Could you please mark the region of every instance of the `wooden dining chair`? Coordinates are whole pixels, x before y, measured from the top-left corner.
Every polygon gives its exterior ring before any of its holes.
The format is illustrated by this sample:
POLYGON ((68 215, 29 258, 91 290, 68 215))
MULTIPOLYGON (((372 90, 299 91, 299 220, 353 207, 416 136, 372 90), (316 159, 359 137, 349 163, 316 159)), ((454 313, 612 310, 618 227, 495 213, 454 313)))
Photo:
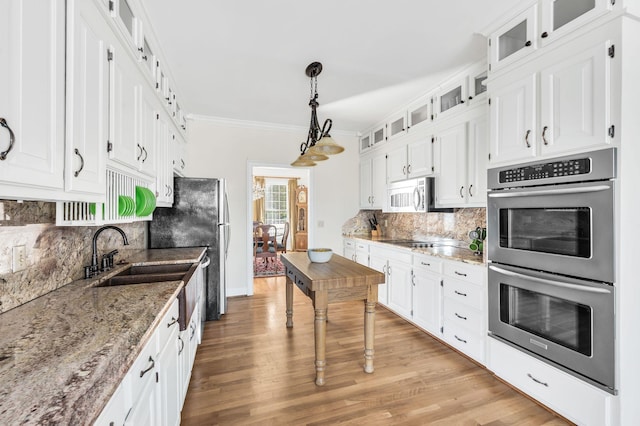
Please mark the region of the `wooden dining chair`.
POLYGON ((290 227, 289 222, 285 222, 284 225, 284 229, 281 241, 277 243, 277 252, 281 252, 286 253, 287 251, 287 241, 289 233, 289 229, 290 227))
POLYGON ((276 227, 273 225, 256 225, 254 232, 254 262, 261 258, 266 262, 273 260, 274 265, 276 265, 277 252, 276 247, 277 247, 276 236, 276 227))

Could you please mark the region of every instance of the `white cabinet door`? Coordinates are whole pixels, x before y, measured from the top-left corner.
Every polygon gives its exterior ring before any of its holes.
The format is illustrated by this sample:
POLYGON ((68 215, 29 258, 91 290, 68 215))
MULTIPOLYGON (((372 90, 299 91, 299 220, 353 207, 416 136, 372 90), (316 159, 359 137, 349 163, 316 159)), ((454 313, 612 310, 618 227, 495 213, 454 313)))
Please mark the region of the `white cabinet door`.
POLYGON ((90 2, 72 1, 67 3, 69 13, 67 55, 67 119, 66 146, 65 191, 89 194, 104 195, 106 191, 106 171, 105 167, 109 127, 109 74, 107 34, 110 30, 94 4, 90 2))
POLYGON ((611 120, 609 108, 610 100, 609 57, 607 52, 611 43, 607 41, 599 44, 589 49, 569 57, 546 68, 541 71, 541 117, 540 121, 541 143, 540 147, 542 155, 549 155, 604 145, 613 141, 608 132, 611 120))
POLYGON ((414 142, 408 143, 407 148, 408 163, 407 167, 408 177, 410 178, 426 176, 433 174, 434 170, 433 161, 433 148, 432 137, 427 137, 425 136, 414 142))
POLYGON ((372 178, 372 168, 373 166, 371 158, 364 158, 360 160, 359 168, 360 190, 360 207, 366 209, 371 208, 373 203, 372 178))
MULTIPOLYGON (((16 183, 24 187, 36 187, 42 190, 53 190, 52 198, 63 189, 65 77, 65 2, 61 0, 43 2, 18 0, 3 1, 0 16, 0 103, 0 116, 2 123, 0 130, 0 182, 16 183)), ((0 184, 0 195, 11 195, 8 187, 0 184)), ((29 198, 28 190, 18 192, 29 198)))
POLYGON ((349 239, 345 239, 343 243, 343 256, 348 259, 355 261, 356 257, 356 244, 354 240, 349 239))
POLYGON ((468 124, 467 163, 467 189, 466 194, 467 202, 467 206, 486 207, 487 177, 488 149, 488 140, 489 136, 488 129, 488 121, 486 115, 482 114, 481 116, 470 120, 468 124))
POLYGON ((379 153, 372 158, 372 174, 371 178, 372 182, 372 193, 373 197, 372 202, 372 207, 375 209, 385 209, 386 207, 387 178, 386 165, 386 159, 384 153, 379 153))
POLYGON ((400 181, 407 179, 407 149, 406 145, 402 145, 388 152, 387 157, 387 171, 389 183, 400 181))
POLYGON ((406 134, 408 129, 407 122, 407 111, 403 111, 390 118, 387 128, 388 130, 388 140, 391 140, 406 134))
POLYGON ((156 176, 157 171, 156 166, 158 154, 156 131, 156 118, 158 114, 154 100, 155 94, 145 88, 143 88, 140 104, 140 109, 138 129, 138 138, 140 146, 142 152, 139 161, 140 170, 145 174, 151 176, 156 176))
POLYGON ((125 166, 134 170, 138 170, 138 164, 143 153, 137 138, 136 126, 141 94, 141 88, 138 78, 138 73, 131 60, 124 51, 113 51, 113 58, 111 62, 112 82, 111 109, 111 126, 113 133, 110 139, 112 143, 112 149, 110 153, 110 158, 125 166))
POLYGON ((158 359, 159 369, 158 377, 159 393, 159 407, 163 425, 177 426, 180 422, 181 403, 179 399, 179 382, 178 347, 176 343, 178 336, 178 328, 176 324, 174 327, 175 331, 171 333, 165 347, 162 351, 158 359))
POLYGON ((411 265, 394 259, 388 259, 388 275, 389 279, 388 284, 389 288, 388 301, 388 306, 397 313, 402 316, 410 319, 412 316, 412 296, 411 273, 411 265))
POLYGON ((438 145, 439 159, 439 175, 436 180, 436 205, 444 207, 464 204, 467 185, 466 178, 467 138, 467 123, 465 122, 439 132, 436 141, 438 145))
POLYGON ((173 173, 172 158, 170 151, 168 129, 168 125, 163 113, 158 113, 156 116, 155 140, 157 155, 156 159, 157 161, 156 189, 157 205, 163 207, 170 207, 173 203, 173 173))
POLYGON ((173 148, 173 168, 176 173, 180 176, 185 176, 186 170, 186 143, 180 135, 176 135, 173 131, 170 131, 171 136, 170 143, 173 148))
POLYGON ((128 414, 124 426, 149 425, 156 425, 161 424, 160 419, 160 414, 158 405, 158 389, 155 380, 148 380, 145 385, 141 390, 139 398, 137 402, 128 414))
POLYGON ((378 284, 378 302, 384 306, 388 306, 388 285, 389 277, 387 273, 387 261, 386 257, 377 255, 371 252, 369 262, 369 267, 383 273, 385 276, 385 284, 378 284))
POLYGON ((538 5, 534 4, 526 10, 506 23, 489 37, 489 70, 494 72, 501 67, 514 62, 533 52, 537 47, 537 25, 538 5))
POLYGON ((414 267, 413 282, 413 296, 412 300, 413 306, 413 321, 418 325, 434 335, 440 335, 441 319, 442 315, 441 310, 442 301, 441 296, 441 275, 414 267))
POLYGON ((569 33, 578 27, 585 24, 610 10, 615 0, 541 0, 541 19, 539 35, 541 39, 541 45, 544 46, 560 37, 569 33))
POLYGON ((532 73, 520 80, 505 85, 501 85, 491 89, 490 120, 491 131, 490 146, 490 163, 499 163, 532 159, 536 154, 536 74, 532 73))

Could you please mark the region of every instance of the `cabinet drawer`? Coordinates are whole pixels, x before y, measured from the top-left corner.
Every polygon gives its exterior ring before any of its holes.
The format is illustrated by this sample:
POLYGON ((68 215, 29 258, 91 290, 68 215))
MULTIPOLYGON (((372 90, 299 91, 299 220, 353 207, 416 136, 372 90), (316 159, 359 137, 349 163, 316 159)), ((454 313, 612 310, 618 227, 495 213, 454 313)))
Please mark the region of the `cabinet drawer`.
POLYGON ((159 331, 156 329, 134 362, 128 373, 130 377, 133 402, 135 406, 136 400, 149 380, 155 380, 155 374, 157 366, 157 356, 159 351, 158 346, 158 339, 159 331))
POLYGON ((497 375, 519 389, 575 423, 586 425, 609 425, 613 424, 611 409, 613 405, 613 396, 547 364, 493 338, 488 338, 488 366, 497 375))
POLYGON ((158 326, 159 344, 161 348, 165 346, 168 341, 174 330, 179 328, 178 318, 179 316, 179 306, 178 301, 176 298, 158 326))
POLYGON ((461 280, 474 283, 478 285, 484 285, 485 282, 486 268, 482 266, 471 265, 460 262, 445 262, 443 269, 444 269, 443 274, 461 280))
POLYGON ((444 296, 457 302, 465 304, 479 310, 484 311, 484 288, 477 285, 451 278, 445 278, 443 286, 444 288, 444 296))
POLYGON ((355 249, 355 242, 352 240, 344 240, 344 247, 347 248, 355 249))
POLYGON ((429 256, 414 254, 413 261, 413 267, 417 268, 440 274, 442 271, 442 266, 443 262, 436 258, 429 256))
POLYGON ((486 329, 484 323, 483 311, 472 307, 466 304, 460 303, 449 298, 444 298, 444 320, 445 324, 454 324, 480 334, 486 334, 486 329))
POLYGON ((484 364, 484 343, 486 336, 482 333, 471 331, 466 328, 460 327, 455 324, 450 324, 445 321, 443 333, 445 340, 451 345, 478 361, 484 364))

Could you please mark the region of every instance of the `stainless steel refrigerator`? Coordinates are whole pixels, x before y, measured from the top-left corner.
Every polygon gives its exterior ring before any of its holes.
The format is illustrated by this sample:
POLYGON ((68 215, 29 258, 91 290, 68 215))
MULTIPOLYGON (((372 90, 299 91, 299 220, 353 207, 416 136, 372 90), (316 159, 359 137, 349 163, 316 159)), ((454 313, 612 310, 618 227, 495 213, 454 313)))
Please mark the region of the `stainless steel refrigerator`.
POLYGON ((226 310, 226 264, 230 235, 228 201, 226 191, 226 183, 224 179, 191 178, 174 177, 174 205, 170 208, 157 208, 154 212, 152 221, 148 223, 148 234, 149 248, 166 248, 207 246, 207 255, 211 261, 206 271, 205 300, 202 318, 208 320, 217 320, 226 310))

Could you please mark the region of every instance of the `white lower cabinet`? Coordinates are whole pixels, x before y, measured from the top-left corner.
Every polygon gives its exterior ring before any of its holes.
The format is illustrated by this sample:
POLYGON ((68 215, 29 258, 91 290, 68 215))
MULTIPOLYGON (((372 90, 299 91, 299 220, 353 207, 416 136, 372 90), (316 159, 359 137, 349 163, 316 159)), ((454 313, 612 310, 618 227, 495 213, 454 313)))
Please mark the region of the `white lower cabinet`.
MULTIPOLYGON (((201 327, 199 301, 197 302, 186 330, 179 331, 179 306, 177 298, 162 319, 96 421, 94 425, 164 425, 175 426, 180 424, 180 415, 188 387, 197 347, 200 341, 201 327)), ((201 275, 203 270, 199 268, 187 285, 195 285, 197 281, 204 282, 201 275)))
POLYGON ((614 396, 596 388, 570 375, 495 339, 488 338, 488 367, 498 376, 525 393, 575 423, 582 425, 613 425, 617 423, 614 414, 614 396))
POLYGON ((379 249, 378 246, 371 245, 370 250, 369 267, 383 273, 385 277, 385 283, 378 285, 378 302, 384 306, 388 306, 388 286, 389 278, 387 274, 387 259, 384 255, 384 251, 379 249))
POLYGON ((482 266, 471 265, 460 262, 445 262, 443 269, 443 337, 445 341, 457 349, 481 363, 485 364, 485 342, 487 334, 486 325, 486 268, 482 266))
POLYGON ((430 256, 414 254, 413 258, 412 281, 413 286, 412 311, 412 319, 415 324, 434 335, 441 336, 442 312, 442 279, 441 275, 442 269, 442 261, 436 258, 430 256))

